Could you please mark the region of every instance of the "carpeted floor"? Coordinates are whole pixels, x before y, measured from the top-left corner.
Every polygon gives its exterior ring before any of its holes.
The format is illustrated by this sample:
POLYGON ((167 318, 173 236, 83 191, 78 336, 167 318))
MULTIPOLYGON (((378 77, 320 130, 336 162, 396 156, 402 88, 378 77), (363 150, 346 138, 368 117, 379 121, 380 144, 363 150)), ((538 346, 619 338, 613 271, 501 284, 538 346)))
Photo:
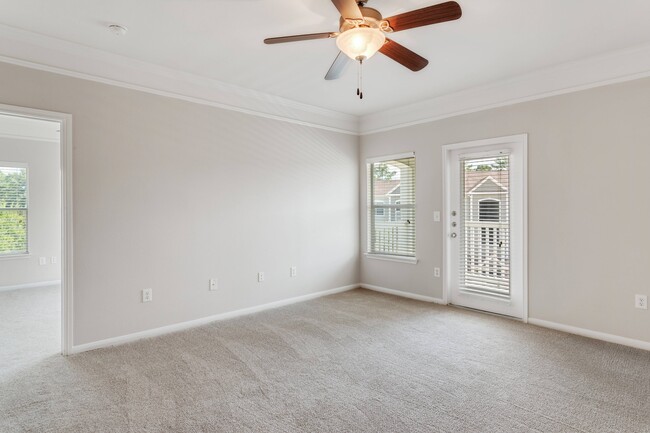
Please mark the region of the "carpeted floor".
POLYGON ((0 380, 22 369, 28 368, 32 365, 41 362, 43 359, 61 352, 61 303, 60 284, 51 286, 7 291, 0 291, 0 380))
POLYGON ((530 326, 502 318, 383 295, 363 290, 357 290, 161 337, 69 357, 50 356, 26 368, 0 374, 0 432, 486 432, 650 432, 650 353, 530 326))

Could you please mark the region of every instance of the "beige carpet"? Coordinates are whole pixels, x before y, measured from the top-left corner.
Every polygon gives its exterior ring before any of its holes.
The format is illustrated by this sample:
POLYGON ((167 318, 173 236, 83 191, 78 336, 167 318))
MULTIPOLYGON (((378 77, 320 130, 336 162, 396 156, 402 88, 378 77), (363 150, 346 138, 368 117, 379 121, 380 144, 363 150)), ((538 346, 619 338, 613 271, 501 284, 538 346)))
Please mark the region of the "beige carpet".
POLYGON ((51 356, 34 365, 0 376, 0 432, 477 432, 650 432, 650 353, 547 330, 492 316, 392 297, 361 290, 354 291, 127 345, 94 351, 70 357, 51 356))
POLYGON ((60 353, 61 347, 61 297, 59 284, 53 286, 6 291, 0 291, 0 379, 21 369, 25 369, 49 356, 60 353))

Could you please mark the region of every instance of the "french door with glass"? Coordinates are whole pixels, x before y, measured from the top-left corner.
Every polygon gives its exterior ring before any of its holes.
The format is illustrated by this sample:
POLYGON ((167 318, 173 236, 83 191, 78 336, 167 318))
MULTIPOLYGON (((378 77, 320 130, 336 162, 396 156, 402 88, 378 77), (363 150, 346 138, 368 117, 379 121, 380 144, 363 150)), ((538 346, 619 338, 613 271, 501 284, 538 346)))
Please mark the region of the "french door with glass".
POLYGON ((526 319, 526 216, 526 135, 521 135, 445 146, 443 150, 445 159, 445 231, 446 293, 451 304, 526 319))

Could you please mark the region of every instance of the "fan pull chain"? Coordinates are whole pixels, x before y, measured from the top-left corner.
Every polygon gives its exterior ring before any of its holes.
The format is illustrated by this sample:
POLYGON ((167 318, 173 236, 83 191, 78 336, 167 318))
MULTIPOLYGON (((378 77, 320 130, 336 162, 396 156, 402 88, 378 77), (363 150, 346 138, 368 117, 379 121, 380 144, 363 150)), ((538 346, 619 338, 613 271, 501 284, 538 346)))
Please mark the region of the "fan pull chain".
POLYGON ((363 59, 361 58, 359 59, 358 78, 358 83, 357 94, 361 100, 362 98, 363 100, 363 88, 362 73, 363 59))

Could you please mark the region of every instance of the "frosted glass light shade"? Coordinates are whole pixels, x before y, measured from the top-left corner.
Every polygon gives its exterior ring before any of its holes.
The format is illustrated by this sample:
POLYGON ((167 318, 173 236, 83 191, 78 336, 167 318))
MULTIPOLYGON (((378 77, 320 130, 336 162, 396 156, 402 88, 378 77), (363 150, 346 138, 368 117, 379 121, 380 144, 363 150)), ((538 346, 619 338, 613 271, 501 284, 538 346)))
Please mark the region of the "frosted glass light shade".
POLYGON ((354 60, 364 60, 373 56, 384 44, 386 39, 384 33, 378 29, 365 27, 356 27, 342 33, 337 37, 336 42, 339 49, 349 57, 354 60))

